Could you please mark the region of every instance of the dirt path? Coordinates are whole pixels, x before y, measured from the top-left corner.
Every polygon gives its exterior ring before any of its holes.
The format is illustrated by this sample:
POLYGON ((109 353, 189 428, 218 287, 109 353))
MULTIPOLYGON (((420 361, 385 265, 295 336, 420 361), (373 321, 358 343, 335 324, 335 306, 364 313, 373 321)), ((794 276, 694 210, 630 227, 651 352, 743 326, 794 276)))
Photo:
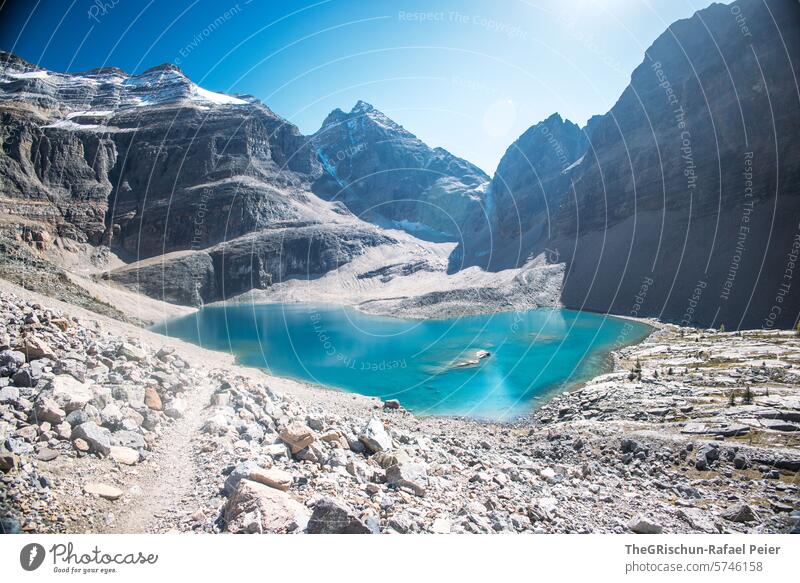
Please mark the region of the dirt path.
POLYGON ((193 441, 200 432, 204 419, 204 411, 216 386, 209 380, 185 395, 188 405, 185 415, 174 423, 160 438, 157 446, 150 459, 142 467, 139 478, 129 488, 139 487, 142 491, 131 498, 130 503, 118 517, 110 531, 114 533, 144 533, 163 532, 176 526, 176 514, 187 510, 186 505, 191 499, 197 480, 198 469, 194 461, 193 450, 193 441))

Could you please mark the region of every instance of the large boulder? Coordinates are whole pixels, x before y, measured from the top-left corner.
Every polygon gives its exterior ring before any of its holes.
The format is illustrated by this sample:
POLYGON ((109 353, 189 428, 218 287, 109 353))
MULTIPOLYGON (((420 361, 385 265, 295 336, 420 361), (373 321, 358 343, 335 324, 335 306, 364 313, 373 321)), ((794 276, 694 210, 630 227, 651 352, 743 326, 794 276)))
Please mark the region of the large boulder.
POLYGON ((88 421, 73 428, 71 438, 74 441, 80 438, 89 445, 91 449, 103 455, 108 455, 111 451, 111 434, 109 430, 101 427, 92 421, 88 421))
POLYGON ((366 447, 369 451, 374 453, 390 449, 392 448, 392 441, 385 429, 382 421, 376 417, 372 417, 359 435, 359 439, 366 447))
POLYGON ((94 398, 94 394, 90 386, 77 380, 73 376, 66 374, 62 374, 54 377, 50 382, 50 386, 53 398, 68 412, 81 409, 94 398))
POLYGON ((42 396, 36 402, 34 410, 36 422, 40 423, 44 422, 48 422, 53 425, 57 425, 63 422, 66 416, 66 412, 60 408, 58 403, 54 399, 42 396))
POLYGON ((234 533, 286 533, 304 530, 308 524, 309 512, 305 506, 284 492, 244 478, 238 484, 235 490, 223 509, 223 518, 228 531, 234 533))
POLYGON ((410 490, 416 495, 421 496, 425 494, 428 484, 427 470, 424 464, 411 462, 393 465, 386 470, 386 479, 388 484, 400 488, 404 488, 410 490))
POLYGON ((373 532, 355 513, 348 505, 341 501, 331 498, 324 498, 315 504, 313 513, 308 523, 307 530, 308 534, 369 534, 373 532))
POLYGON ((293 421, 280 429, 279 434, 280 438, 290 446, 292 454, 295 454, 309 446, 315 441, 315 433, 306 424, 299 421, 293 421))

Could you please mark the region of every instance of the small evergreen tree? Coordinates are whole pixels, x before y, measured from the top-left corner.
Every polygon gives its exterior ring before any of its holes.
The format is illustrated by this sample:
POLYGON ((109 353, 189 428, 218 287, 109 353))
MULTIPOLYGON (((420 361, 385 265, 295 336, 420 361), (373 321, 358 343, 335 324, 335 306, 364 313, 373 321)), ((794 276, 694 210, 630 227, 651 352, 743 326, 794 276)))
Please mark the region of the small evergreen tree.
POLYGON ((735 406, 736 402, 736 392, 735 390, 731 390, 728 395, 728 406, 730 407, 735 406))
POLYGON ((754 398, 754 394, 749 386, 747 386, 744 391, 742 399, 742 403, 747 405, 752 404, 754 398))

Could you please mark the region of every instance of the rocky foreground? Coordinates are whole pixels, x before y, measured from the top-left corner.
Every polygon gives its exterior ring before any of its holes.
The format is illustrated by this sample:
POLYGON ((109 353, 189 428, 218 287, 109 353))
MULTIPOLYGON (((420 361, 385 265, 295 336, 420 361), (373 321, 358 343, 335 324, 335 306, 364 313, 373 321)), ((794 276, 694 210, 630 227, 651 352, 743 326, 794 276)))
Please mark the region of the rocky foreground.
POLYGON ((27 293, 0 292, 0 509, 4 532, 164 532, 307 533, 682 532, 792 532, 800 520, 800 338, 789 332, 722 333, 663 326, 644 343, 618 351, 615 371, 547 402, 528 419, 514 424, 494 424, 454 418, 414 417, 397 404, 290 383, 236 365, 223 366, 208 352, 27 293))

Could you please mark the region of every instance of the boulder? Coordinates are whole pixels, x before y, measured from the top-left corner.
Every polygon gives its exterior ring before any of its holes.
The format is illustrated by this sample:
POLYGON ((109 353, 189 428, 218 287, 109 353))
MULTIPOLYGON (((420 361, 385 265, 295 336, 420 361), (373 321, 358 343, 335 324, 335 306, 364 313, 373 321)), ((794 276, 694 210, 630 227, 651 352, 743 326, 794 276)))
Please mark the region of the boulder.
POLYGON ((392 410, 396 410, 400 409, 401 406, 399 400, 395 399, 387 399, 383 404, 384 409, 392 410))
POLYGON ((36 422, 40 423, 44 422, 48 422, 53 425, 57 425, 63 422, 66 416, 66 412, 60 408, 58 403, 54 399, 44 396, 37 399, 34 410, 35 418, 36 422))
POLYGON ((24 353, 19 351, 7 349, 0 351, 0 376, 11 376, 25 363, 26 357, 24 353))
POLYGON ((47 343, 42 339, 35 335, 30 335, 25 338, 23 342, 23 350, 25 353, 28 361, 44 358, 55 359, 56 355, 47 343))
POLYGON ((259 467, 250 472, 248 479, 282 491, 287 491, 292 485, 294 480, 292 475, 282 470, 275 468, 263 468, 259 467))
POLYGON ((121 446, 110 446, 110 457, 119 463, 127 465, 135 465, 139 460, 139 453, 133 448, 121 446))
POLYGON ((180 398, 174 398, 168 403, 164 409, 164 413, 169 417, 176 419, 180 418, 184 416, 188 407, 187 403, 184 399, 180 398))
POLYGON ((227 531, 234 533, 287 533, 305 529, 309 519, 309 513, 306 507, 286 493, 250 480, 242 479, 223 508, 223 518, 227 531))
POLYGON ((307 533, 312 534, 369 534, 373 532, 355 513, 346 503, 333 498, 323 498, 314 505, 313 512, 307 526, 307 533))
POLYGON ((68 412, 81 409, 94 398, 94 394, 89 385, 76 380, 73 376, 66 374, 54 376, 50 383, 53 398, 68 412))
POLYGON ((425 465, 420 463, 402 463, 389 467, 386 471, 386 479, 388 484, 401 488, 407 489, 419 496, 424 496, 428 485, 428 480, 427 471, 425 465))
POLYGON ((111 433, 111 443, 116 446, 128 447, 138 449, 146 447, 146 442, 143 435, 135 431, 125 430, 122 430, 111 433))
POLYGON ((392 440, 386 431, 382 421, 376 417, 372 417, 359 435, 359 439, 371 453, 392 449, 392 440))
POLYGON ((640 515, 627 523, 628 529, 637 534, 661 534, 663 531, 663 527, 655 522, 645 517, 640 515))
POLYGON ((128 360, 137 362, 146 359, 146 353, 143 349, 125 341, 120 346, 117 352, 117 355, 128 360))
POLYGON ((162 401, 158 393, 154 387, 149 386, 145 388, 144 403, 149 409, 157 411, 161 411, 163 407, 162 401))
POLYGON ((123 495, 123 491, 120 489, 110 485, 102 483, 87 483, 84 487, 84 491, 89 494, 101 497, 105 499, 113 501, 118 499, 123 495))
POLYGON ((744 523, 756 521, 758 518, 756 514, 750 506, 744 503, 740 503, 732 506, 727 509, 720 514, 721 517, 727 520, 738 523, 744 523))
POLYGON ((299 421, 293 421, 280 429, 279 434, 280 438, 290 446, 293 455, 304 449, 315 441, 315 436, 312 430, 306 424, 299 421))
POLYGON ((89 445, 91 449, 103 455, 109 455, 111 446, 110 435, 110 430, 101 427, 92 421, 88 421, 73 428, 71 439, 74 441, 80 439, 89 445))

